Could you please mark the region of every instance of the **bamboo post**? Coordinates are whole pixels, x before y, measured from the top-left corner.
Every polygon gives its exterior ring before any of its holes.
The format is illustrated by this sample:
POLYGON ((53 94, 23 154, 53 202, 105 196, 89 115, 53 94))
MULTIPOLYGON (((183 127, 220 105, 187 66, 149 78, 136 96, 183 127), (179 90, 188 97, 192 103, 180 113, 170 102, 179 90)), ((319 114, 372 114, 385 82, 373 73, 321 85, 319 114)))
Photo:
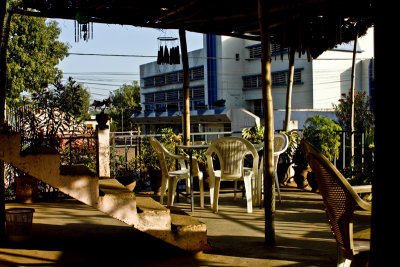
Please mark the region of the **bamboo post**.
POLYGON ((275 204, 275 200, 273 182, 274 182, 273 175, 273 142, 274 134, 273 111, 272 91, 271 66, 270 35, 269 27, 263 12, 263 0, 258 0, 258 16, 261 35, 261 49, 262 53, 261 57, 262 79, 262 92, 264 108, 264 120, 265 124, 264 139, 264 197, 265 219, 265 243, 268 245, 275 245, 275 231, 274 226, 275 204))
POLYGON ((189 145, 190 141, 190 108, 189 81, 189 69, 187 49, 186 36, 185 30, 183 29, 179 29, 180 43, 182 56, 183 78, 184 105, 183 120, 182 130, 184 139, 183 142, 185 145, 189 145))
POLYGON ((289 47, 289 51, 288 55, 289 59, 289 63, 288 82, 287 86, 286 103, 285 126, 285 131, 288 132, 289 130, 289 126, 291 118, 291 106, 292 92, 294 76, 294 62, 295 50, 293 47, 289 47))
MULTIPOLYGON (((356 34, 356 37, 354 41, 353 56, 352 61, 351 82, 350 95, 351 93, 351 105, 350 134, 350 138, 351 156, 350 161, 353 163, 354 159, 354 129, 355 131, 354 124, 355 117, 354 104, 355 83, 356 56, 357 45, 357 41, 358 37, 356 34)), ((352 166, 355 164, 350 164, 352 166)))

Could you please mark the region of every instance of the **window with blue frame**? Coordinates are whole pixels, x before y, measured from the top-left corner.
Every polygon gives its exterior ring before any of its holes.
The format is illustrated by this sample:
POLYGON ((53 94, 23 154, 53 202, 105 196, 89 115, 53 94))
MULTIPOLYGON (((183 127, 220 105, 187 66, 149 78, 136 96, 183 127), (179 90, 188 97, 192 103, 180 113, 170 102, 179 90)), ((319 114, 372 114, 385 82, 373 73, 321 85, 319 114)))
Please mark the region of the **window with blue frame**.
MULTIPOLYGON (((257 44, 245 47, 248 49, 249 55, 249 59, 257 59, 261 58, 261 43, 257 44)), ((276 43, 272 43, 271 46, 271 56, 274 56, 279 55, 283 53, 287 53, 288 51, 288 49, 283 47, 280 45, 276 43)))
MULTIPOLYGON (((261 88, 261 78, 262 78, 261 74, 257 74, 255 75, 250 75, 244 76, 242 77, 243 83, 243 89, 256 89, 261 88)), ((271 73, 272 83, 272 87, 286 86, 287 85, 288 77, 288 70, 284 70, 286 71, 278 71, 271 73)), ((299 68, 294 70, 294 77, 293 84, 296 85, 303 84, 302 80, 301 71, 305 69, 299 68)))
MULTIPOLYGON (((163 73, 158 75, 151 76, 143 78, 143 82, 144 86, 143 88, 149 88, 157 86, 161 86, 171 84, 178 83, 182 83, 183 81, 183 72, 181 69, 180 71, 176 71, 167 73, 163 73)), ((189 72, 189 76, 190 80, 195 80, 204 79, 204 66, 199 66, 191 68, 190 68, 189 72)))
MULTIPOLYGON (((148 93, 143 94, 144 96, 144 101, 145 111, 155 111, 159 112, 169 110, 183 110, 183 89, 172 89, 170 90, 166 90, 148 93)), ((205 98, 204 85, 199 86, 194 86, 189 88, 189 92, 190 102, 191 109, 198 107, 205 107, 205 98)))

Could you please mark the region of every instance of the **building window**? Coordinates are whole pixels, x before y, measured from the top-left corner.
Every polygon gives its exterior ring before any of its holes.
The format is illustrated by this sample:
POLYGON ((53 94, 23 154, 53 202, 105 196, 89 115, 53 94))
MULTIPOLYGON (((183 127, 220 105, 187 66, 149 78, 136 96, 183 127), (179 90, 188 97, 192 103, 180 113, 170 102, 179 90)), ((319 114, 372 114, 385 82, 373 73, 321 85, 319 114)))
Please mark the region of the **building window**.
MULTIPOLYGON (((279 71, 271 74, 272 78, 272 86, 277 86, 275 87, 281 86, 285 86, 287 85, 288 77, 288 71, 279 71)), ((294 72, 293 84, 302 84, 301 75, 301 71, 304 69, 302 68, 300 69, 295 69, 294 72)))
POLYGON ((144 97, 145 103, 150 103, 154 102, 154 93, 150 93, 148 94, 144 94, 144 97))
POLYGON ((166 78, 165 80, 167 84, 173 83, 177 83, 179 81, 178 78, 178 72, 174 72, 166 74, 165 73, 166 78))
POLYGON ((283 53, 287 53, 288 51, 288 49, 286 48, 280 48, 283 47, 279 44, 275 43, 271 43, 271 56, 277 55, 283 53))
MULTIPOLYGON (((249 53, 249 59, 256 59, 261 58, 261 44, 254 44, 256 45, 247 46, 246 48, 248 49, 249 53)), ((271 56, 289 52, 287 48, 282 48, 281 50, 281 45, 274 43, 272 43, 271 46, 271 56)))
MULTIPOLYGON (((243 89, 256 89, 261 88, 261 74, 256 75, 242 76, 243 84, 243 89)), ((288 71, 279 71, 271 73, 272 83, 272 87, 285 86, 287 85, 288 75, 288 71)), ((304 68, 298 68, 300 69, 295 69, 294 73, 294 77, 293 84, 303 84, 302 80, 301 79, 301 72, 304 68)))
POLYGON ((151 87, 155 86, 154 79, 155 77, 154 76, 152 77, 144 78, 144 87, 151 87))
POLYGON ((158 102, 165 101, 165 92, 159 92, 155 93, 155 102, 158 102))
POLYGON ((195 87, 190 89, 190 98, 197 99, 204 99, 205 95, 204 91, 204 87, 202 86, 200 87, 195 87))
MULTIPOLYGON (((154 111, 167 110, 171 111, 172 110, 183 109, 183 89, 173 89, 171 90, 166 90, 162 91, 143 94, 144 96, 144 101, 145 111, 154 111)), ((191 108, 196 107, 205 106, 205 97, 204 86, 195 86, 190 88, 189 89, 189 95, 191 104, 191 108)))
MULTIPOLYGON (((144 86, 143 88, 149 88, 157 86, 161 86, 171 84, 178 83, 182 83, 183 81, 183 72, 181 69, 180 71, 176 71, 157 75, 143 78, 143 82, 144 86)), ((197 66, 199 67, 194 67, 189 70, 189 76, 190 80, 195 80, 204 79, 204 66, 197 66)))
POLYGON ((249 58, 252 59, 257 58, 261 58, 261 44, 256 44, 258 45, 255 45, 247 47, 249 52, 249 58))
POLYGON ((248 89, 261 88, 261 75, 252 75, 250 76, 244 76, 243 79, 243 89, 248 89))
POLYGON ((180 99, 178 97, 178 90, 168 90, 170 91, 166 91, 166 100, 168 101, 180 99))

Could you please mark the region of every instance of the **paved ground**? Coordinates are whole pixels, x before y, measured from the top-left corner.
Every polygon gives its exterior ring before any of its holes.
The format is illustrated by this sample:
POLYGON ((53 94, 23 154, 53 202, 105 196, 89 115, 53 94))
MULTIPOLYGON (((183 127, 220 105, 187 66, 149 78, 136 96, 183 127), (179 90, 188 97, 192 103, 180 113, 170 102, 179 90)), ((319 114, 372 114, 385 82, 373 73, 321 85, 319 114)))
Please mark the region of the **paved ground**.
MULTIPOLYGON (((294 188, 282 189, 282 204, 278 204, 275 217, 276 247, 267 247, 264 242, 264 211, 256 208, 252 214, 247 214, 244 199, 233 200, 232 194, 223 194, 220 201, 220 210, 218 214, 212 213, 208 204, 203 210, 196 206, 195 211, 191 214, 189 203, 181 202, 175 205, 207 224, 209 242, 212 250, 192 255, 139 232, 104 214, 73 200, 42 202, 26 205, 35 209, 31 241, 19 244, 4 243, 0 247, 0 266, 170 266, 336 266, 336 244, 330 232, 321 198, 317 193, 300 191, 294 188)), ((356 221, 364 228, 369 224, 369 214, 357 211, 356 221)), ((7 207, 20 207, 22 204, 10 203, 7 207)), ((208 196, 205 204, 209 203, 208 196)))

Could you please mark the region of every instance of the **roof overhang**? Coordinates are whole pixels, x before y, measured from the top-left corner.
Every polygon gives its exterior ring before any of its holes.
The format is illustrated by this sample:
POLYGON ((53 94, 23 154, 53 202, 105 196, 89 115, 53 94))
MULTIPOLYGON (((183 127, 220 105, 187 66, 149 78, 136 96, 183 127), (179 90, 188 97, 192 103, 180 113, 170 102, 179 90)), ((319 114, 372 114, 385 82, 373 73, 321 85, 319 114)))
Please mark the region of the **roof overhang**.
MULTIPOLYGON (((69 19, 111 24, 117 24, 166 29, 182 29, 194 32, 233 36, 242 38, 260 40, 260 35, 258 13, 258 0, 235 2, 228 0, 187 0, 163 1, 159 0, 147 1, 105 0, 22 0, 22 5, 15 10, 19 13, 50 18, 69 19)), ((284 0, 280 1, 264 0, 263 4, 264 8, 263 12, 271 32, 272 41, 279 43, 285 47, 292 46, 300 53, 308 52, 314 58, 326 50, 332 48, 337 44, 355 39, 356 34, 361 35, 365 34, 367 28, 373 24, 375 8, 375 0, 354 0, 350 1, 338 0, 284 0)))
MULTIPOLYGON (((166 112, 143 112, 134 114, 131 118, 132 122, 138 124, 182 124, 182 112, 178 111, 168 111, 166 112)), ((230 114, 229 116, 230 111, 229 109, 221 108, 222 109, 208 110, 190 110, 190 120, 191 124, 210 124, 231 123, 230 114)))

